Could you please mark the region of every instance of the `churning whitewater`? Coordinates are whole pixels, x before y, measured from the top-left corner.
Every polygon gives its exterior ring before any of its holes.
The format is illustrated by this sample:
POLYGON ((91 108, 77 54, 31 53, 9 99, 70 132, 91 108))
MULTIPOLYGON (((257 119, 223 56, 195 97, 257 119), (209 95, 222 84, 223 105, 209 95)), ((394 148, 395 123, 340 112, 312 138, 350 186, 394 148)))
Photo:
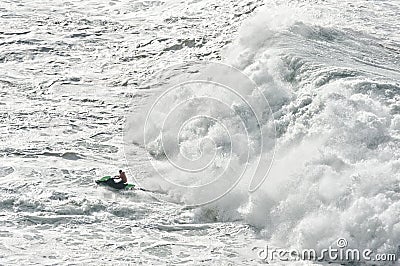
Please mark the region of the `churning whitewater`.
POLYGON ((400 2, 394 0, 316 1, 194 1, 134 1, 126 0, 96 1, 24 1, 8 0, 0 4, 0 191, 0 264, 11 265, 131 264, 158 265, 262 265, 266 263, 279 265, 346 264, 397 265, 400 241, 400 21, 400 2), (121 168, 127 173, 128 182, 144 190, 116 190, 96 185, 95 181, 104 176, 116 176, 121 168), (317 255, 329 248, 369 250, 371 258, 333 258, 326 253, 317 260, 317 255), (296 255, 285 261, 267 255, 266 247, 284 250, 314 250, 316 255, 309 258, 296 255))

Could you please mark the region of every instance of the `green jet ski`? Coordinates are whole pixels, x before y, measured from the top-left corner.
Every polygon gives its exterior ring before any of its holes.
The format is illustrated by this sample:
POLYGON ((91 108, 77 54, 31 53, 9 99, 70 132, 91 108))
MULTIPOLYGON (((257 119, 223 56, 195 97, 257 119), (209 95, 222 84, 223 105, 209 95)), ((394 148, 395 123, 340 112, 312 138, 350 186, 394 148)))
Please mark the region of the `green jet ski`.
POLYGON ((113 180, 111 176, 105 176, 100 179, 95 181, 97 183, 95 184, 104 185, 111 187, 115 189, 120 189, 131 190, 135 188, 135 186, 134 184, 130 184, 119 182, 115 182, 114 179, 113 180))

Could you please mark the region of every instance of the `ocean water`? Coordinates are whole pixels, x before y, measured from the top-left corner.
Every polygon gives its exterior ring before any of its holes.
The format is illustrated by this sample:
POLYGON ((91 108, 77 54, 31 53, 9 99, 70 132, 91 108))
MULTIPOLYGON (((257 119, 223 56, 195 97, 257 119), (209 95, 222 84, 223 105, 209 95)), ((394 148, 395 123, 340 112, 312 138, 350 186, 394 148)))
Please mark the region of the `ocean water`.
MULTIPOLYGON (((79 265, 84 264, 137 265, 255 265, 267 263, 258 256, 265 246, 287 249, 314 249, 319 252, 345 238, 347 248, 371 249, 374 254, 399 254, 400 232, 400 53, 400 1, 280 1, 176 1, 2 1, 0 5, 0 251, 0 265, 79 265), (150 191, 117 191, 95 186, 94 180, 106 175, 116 175, 119 169, 125 169, 129 181, 150 191), (179 82, 200 78, 209 83, 191 83, 186 87, 179 82), (172 84, 180 84, 173 95, 164 94, 172 84)), ((268 261, 277 265, 316 265, 339 262, 325 257, 320 261, 268 261)), ((362 261, 357 264, 397 265, 394 261, 362 261)))

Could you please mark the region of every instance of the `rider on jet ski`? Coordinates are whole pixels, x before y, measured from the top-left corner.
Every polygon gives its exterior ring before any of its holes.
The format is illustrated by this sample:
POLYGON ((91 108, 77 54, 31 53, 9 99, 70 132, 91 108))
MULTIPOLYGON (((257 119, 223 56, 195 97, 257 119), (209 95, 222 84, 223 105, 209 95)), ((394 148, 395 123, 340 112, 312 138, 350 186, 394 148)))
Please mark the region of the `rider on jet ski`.
POLYGON ((107 180, 107 183, 113 187, 119 189, 121 189, 125 187, 127 182, 127 178, 125 172, 124 172, 121 170, 119 170, 119 175, 116 176, 107 180), (120 179, 120 181, 116 182, 115 181, 116 179, 120 179))
POLYGON ((121 170, 119 170, 119 175, 117 175, 112 179, 116 180, 114 179, 119 179, 122 181, 116 182, 114 183, 121 183, 119 182, 126 183, 128 182, 127 179, 125 172, 124 172, 121 170))

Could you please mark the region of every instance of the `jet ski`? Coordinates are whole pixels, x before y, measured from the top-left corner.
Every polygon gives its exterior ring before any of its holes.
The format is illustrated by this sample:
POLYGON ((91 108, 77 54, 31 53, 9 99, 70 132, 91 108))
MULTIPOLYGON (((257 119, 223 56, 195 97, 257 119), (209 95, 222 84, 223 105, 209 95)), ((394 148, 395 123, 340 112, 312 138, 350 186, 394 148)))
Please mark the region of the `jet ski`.
POLYGON ((103 185, 108 186, 112 188, 120 190, 120 189, 131 190, 135 188, 135 186, 134 184, 130 184, 119 182, 115 182, 114 179, 113 180, 111 176, 105 176, 100 179, 95 181, 97 185, 103 185))

